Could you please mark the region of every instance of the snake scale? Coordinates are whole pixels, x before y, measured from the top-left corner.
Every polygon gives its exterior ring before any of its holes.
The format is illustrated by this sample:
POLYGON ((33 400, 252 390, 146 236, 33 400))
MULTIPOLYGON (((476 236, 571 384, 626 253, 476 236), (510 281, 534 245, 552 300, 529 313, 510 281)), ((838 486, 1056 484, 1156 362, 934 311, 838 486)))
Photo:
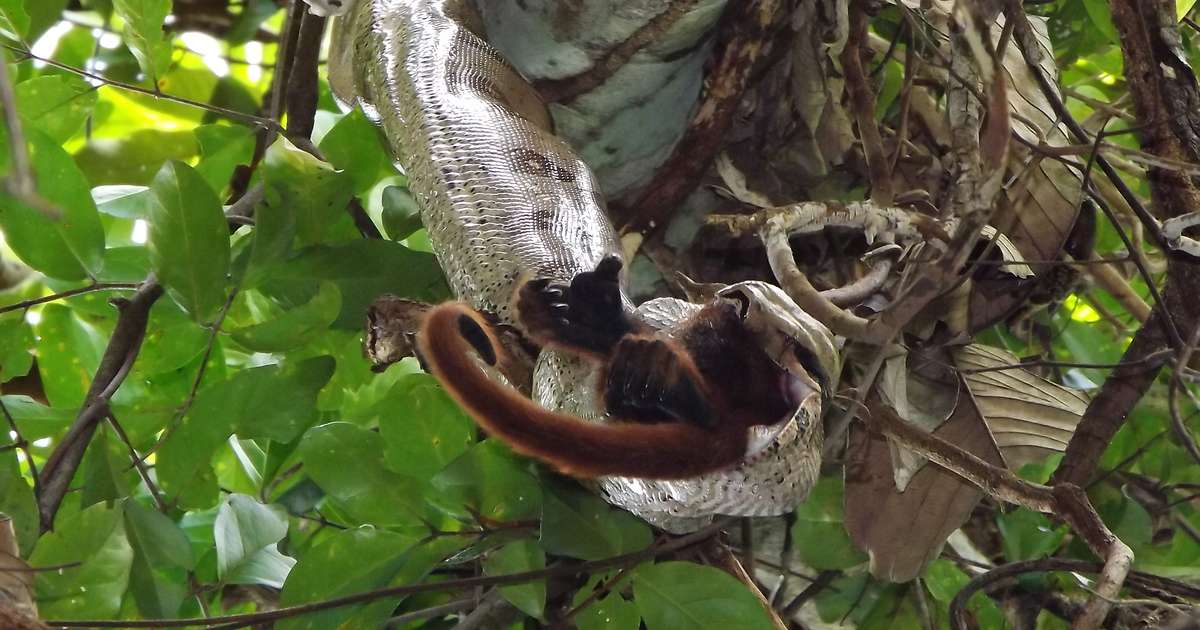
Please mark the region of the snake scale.
MULTIPOLYGON (((483 28, 474 7, 466 0, 357 0, 333 7, 309 1, 340 15, 334 27, 329 66, 330 83, 338 99, 347 106, 359 105, 381 128, 420 205, 430 241, 455 295, 506 324, 517 324, 510 301, 519 282, 533 277, 565 282, 621 251, 593 173, 568 144, 553 134, 551 119, 536 92, 483 37, 483 28)), ((608 501, 670 531, 688 531, 704 524, 713 514, 772 515, 788 511, 807 495, 819 469, 821 401, 814 395, 790 418, 756 432, 746 462, 737 468, 677 482, 612 477, 595 480, 596 488, 608 501)), ((744 283, 725 289, 754 305, 746 325, 762 330, 766 346, 802 343, 820 358, 828 374, 837 374, 837 358, 831 335, 768 284, 744 283)), ((560 352, 545 349, 539 356, 534 376, 534 398, 545 407, 602 422, 605 416, 592 388, 594 366, 560 352)), ((655 327, 666 329, 700 307, 663 297, 643 304, 637 312, 655 327)))

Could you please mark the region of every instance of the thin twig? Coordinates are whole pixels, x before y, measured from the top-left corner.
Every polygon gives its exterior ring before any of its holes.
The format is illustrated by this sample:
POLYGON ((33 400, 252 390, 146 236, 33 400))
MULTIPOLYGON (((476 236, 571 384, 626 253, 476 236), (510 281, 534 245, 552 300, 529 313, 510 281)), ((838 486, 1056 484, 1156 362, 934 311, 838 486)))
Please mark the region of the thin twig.
POLYGON ((104 283, 96 282, 83 287, 64 291, 50 295, 33 298, 0 307, 0 314, 25 309, 42 304, 59 300, 90 292, 114 290, 136 290, 141 283, 126 283, 110 282, 104 283))

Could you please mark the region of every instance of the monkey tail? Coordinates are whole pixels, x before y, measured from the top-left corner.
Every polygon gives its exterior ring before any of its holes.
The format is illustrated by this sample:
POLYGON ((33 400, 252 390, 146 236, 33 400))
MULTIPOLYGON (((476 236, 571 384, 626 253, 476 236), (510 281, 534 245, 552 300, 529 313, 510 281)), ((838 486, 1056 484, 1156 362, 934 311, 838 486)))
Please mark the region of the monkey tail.
POLYGON ((740 462, 745 456, 748 437, 744 428, 720 422, 713 430, 676 422, 651 424, 617 422, 610 424, 592 423, 546 409, 491 379, 471 356, 471 338, 484 359, 494 364, 503 351, 490 326, 474 310, 462 303, 447 303, 434 308, 425 315, 417 344, 429 368, 455 400, 482 427, 511 446, 517 452, 539 459, 564 473, 584 477, 609 475, 656 479, 680 479, 728 468, 740 462))

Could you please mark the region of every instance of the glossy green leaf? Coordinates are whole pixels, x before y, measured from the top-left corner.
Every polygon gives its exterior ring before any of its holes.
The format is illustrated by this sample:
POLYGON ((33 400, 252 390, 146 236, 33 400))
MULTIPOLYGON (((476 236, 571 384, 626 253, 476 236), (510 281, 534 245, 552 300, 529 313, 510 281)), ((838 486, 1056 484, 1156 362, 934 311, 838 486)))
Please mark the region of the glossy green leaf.
POLYGON ((476 514, 497 521, 512 521, 536 518, 542 506, 542 491, 535 476, 529 472, 527 461, 515 455, 502 443, 493 439, 477 444, 452 462, 431 480, 437 492, 429 499, 445 512, 460 519, 469 520, 476 514))
POLYGON ((100 212, 111 216, 132 219, 148 219, 153 201, 153 194, 148 186, 120 185, 95 186, 92 190, 92 197, 100 212))
POLYGON ((327 281, 321 283, 318 293, 307 303, 288 310, 275 319, 232 331, 231 335, 238 343, 253 351, 262 352, 277 352, 297 347, 311 341, 315 335, 327 329, 337 317, 341 307, 341 299, 336 285, 327 281))
POLYGON ((288 522, 281 510, 260 503, 246 495, 234 494, 227 497, 220 505, 214 524, 214 539, 216 546, 218 575, 223 582, 233 584, 258 584, 280 589, 296 560, 280 553, 276 545, 287 535, 288 522))
POLYGON ((36 209, 4 192, 0 192, 0 228, 4 233, 8 246, 30 266, 52 277, 68 280, 82 279, 100 271, 105 241, 98 213, 90 195, 90 186, 71 158, 56 141, 31 128, 28 132, 31 167, 38 183, 37 192, 59 216, 53 219, 46 216, 47 210, 36 209))
MULTIPOLYGON (((613 591, 597 599, 576 614, 574 620, 579 630, 639 630, 641 622, 641 616, 635 603, 627 599, 618 591, 613 591)), ((574 606, 583 605, 583 600, 592 592, 587 589, 581 589, 575 596, 574 606)))
POLYGON ((101 502, 109 502, 127 497, 135 483, 136 474, 132 469, 127 449, 123 447, 108 425, 104 424, 98 428, 89 444, 80 468, 82 479, 82 486, 80 494, 80 506, 84 507, 101 502))
POLYGON ((334 362, 330 357, 321 356, 281 367, 274 365, 243 370, 229 379, 202 389, 180 426, 164 441, 157 470, 163 489, 170 495, 180 495, 179 500, 186 506, 203 507, 215 498, 216 486, 210 461, 214 453, 235 432, 244 437, 262 437, 288 443, 317 420, 316 397, 333 372, 334 362))
POLYGON ((45 618, 70 619, 106 619, 115 617, 121 606, 121 601, 127 587, 133 552, 126 537, 121 509, 97 504, 71 516, 57 520, 54 531, 43 534, 29 560, 32 566, 51 566, 80 563, 67 570, 38 572, 36 580, 39 614, 45 618))
MULTIPOLYGON (((935 600, 948 609, 949 604, 962 588, 970 581, 970 577, 950 561, 943 559, 939 559, 932 562, 924 577, 924 584, 935 600)), ((992 600, 982 592, 978 592, 968 601, 968 609, 976 616, 981 628, 1004 627, 1004 615, 992 600)))
MULTIPOLYGON (((19 546, 23 557, 27 557, 38 537, 39 521, 37 506, 31 485, 22 474, 16 449, 10 449, 0 454, 0 513, 11 518, 19 546)), ((6 407, 14 396, 3 397, 6 407)), ((0 439, 0 443, 12 443, 11 438, 0 439)))
POLYGON ((171 43, 164 37, 163 28, 166 19, 171 10, 171 0, 113 0, 113 8, 125 23, 124 37, 144 73, 154 82, 165 74, 171 59, 171 43))
POLYGON ((160 280, 173 298, 199 322, 208 322, 215 318, 226 298, 225 282, 230 260, 228 229, 220 203, 212 190, 192 168, 181 162, 169 162, 158 172, 151 187, 156 202, 152 204, 149 238, 152 265, 160 280))
POLYGON ((685 562, 666 562, 639 568, 633 578, 634 600, 648 630, 711 630, 771 629, 773 625, 767 612, 754 594, 730 575, 716 568, 685 562))
POLYGON ((370 122, 358 108, 352 110, 340 119, 321 140, 319 147, 322 153, 334 167, 347 173, 353 182, 352 189, 354 194, 361 195, 375 185, 380 178, 386 174, 394 173, 388 153, 381 141, 381 134, 377 126, 370 122))
MULTIPOLYGON (((521 539, 507 544, 489 553, 483 561, 484 575, 495 576, 539 570, 545 568, 545 554, 534 539, 521 539)), ((542 619, 546 600, 546 584, 544 579, 516 585, 500 587, 500 593, 508 602, 529 616, 542 619)))
POLYGON ((268 150, 263 165, 267 196, 265 203, 286 207, 294 216, 301 245, 309 245, 354 237, 358 235, 345 209, 353 193, 353 181, 348 173, 336 171, 332 166, 297 148, 286 140, 274 143, 268 150))
POLYGON ((1119 37, 1110 15, 1109 4, 1106 0, 1081 0, 1094 26, 1112 43, 1119 43, 1119 37))
POLYGON ((1012 512, 998 515, 996 522, 1001 536, 1005 557, 1009 561, 1031 560, 1047 556, 1061 543, 1065 535, 1065 531, 1055 525, 1045 516, 1020 507, 1012 512))
POLYGON ((360 522, 384 526, 414 524, 422 514, 422 493, 427 486, 425 481, 392 472, 385 466, 382 441, 377 434, 348 423, 336 422, 315 427, 305 434, 298 451, 306 473, 331 497, 344 507, 346 511, 360 522))
POLYGON ((0 397, 7 411, 22 430, 22 434, 26 439, 35 440, 59 434, 71 424, 78 412, 78 407, 73 406, 68 408, 47 406, 27 396, 7 395, 0 397))
POLYGON ((597 560, 640 550, 649 545, 654 537, 646 524, 629 513, 611 506, 593 494, 578 488, 557 485, 546 490, 543 500, 541 539, 543 548, 549 553, 587 560, 597 560))
POLYGON ((21 0, 0 0, 0 30, 4 36, 17 41, 22 41, 24 36, 27 32, 30 24, 30 18, 23 5, 21 0))
POLYGON ((127 536, 134 553, 130 576, 130 591, 142 613, 150 617, 162 617, 175 616, 187 593, 187 571, 195 567, 190 543, 180 527, 168 517, 133 500, 127 500, 124 504, 124 519, 127 536))
POLYGON ((809 498, 797 508, 792 534, 797 557, 807 565, 819 570, 846 569, 866 562, 866 555, 855 547, 845 529, 842 497, 843 487, 841 478, 827 477, 818 481, 811 492, 809 498))
POLYGON ((223 191, 228 185, 236 167, 241 164, 248 164, 251 160, 255 144, 255 134, 252 129, 246 127, 223 125, 203 125, 193 130, 201 150, 201 160, 195 169, 214 191, 223 191))
POLYGON ((38 129, 56 142, 63 143, 80 130, 85 120, 92 112, 97 100, 96 88, 77 76, 64 74, 34 77, 15 86, 14 90, 23 125, 38 129))
POLYGON ((388 237, 394 240, 400 240, 406 238, 422 227, 418 204, 407 188, 399 186, 386 186, 382 192, 382 222, 388 237))
POLYGON ((293 306, 307 302, 315 292, 321 280, 336 282, 342 298, 342 307, 334 326, 361 330, 370 303, 380 295, 389 293, 429 302, 440 302, 450 296, 440 269, 433 255, 413 251, 396 242, 357 238, 350 242, 310 247, 285 260, 272 264, 264 273, 270 280, 263 289, 293 306))
POLYGON ((16 377, 23 376, 29 372, 32 366, 35 341, 30 327, 22 312, 11 312, 0 316, 0 382, 5 382, 16 377))
POLYGON ((41 320, 35 328, 38 339, 37 345, 38 367, 45 392, 51 404, 57 407, 78 407, 83 401, 105 346, 106 336, 102 331, 78 317, 68 308, 59 304, 48 304, 41 310, 41 320))
POLYGON ((412 374, 402 378, 378 404, 380 433, 385 441, 387 463, 393 470, 419 478, 428 478, 433 476, 453 460, 463 454, 475 440, 475 425, 432 377, 425 374, 412 374))
POLYGON ((63 11, 68 4, 68 0, 23 0, 23 10, 29 17, 29 26, 25 33, 25 41, 35 41, 51 26, 60 20, 63 11))
MULTIPOLYGON (((93 185, 150 185, 161 167, 169 160, 190 161, 196 156, 197 148, 192 132, 146 128, 138 128, 116 138, 94 138, 75 154, 76 163, 93 185)), ((102 99, 96 109, 100 110, 113 105, 102 99)), ((143 110, 143 115, 152 115, 143 110)))
MULTIPOLYGON (((409 559, 405 552, 417 542, 417 538, 366 526, 339 532, 322 543, 308 550, 291 571, 280 595, 282 605, 295 605, 373 590, 385 586, 402 570, 409 559), (338 576, 336 580, 329 579, 334 575, 338 576)), ((356 607, 345 607, 287 619, 278 625, 281 630, 315 630, 338 627, 355 612, 356 607)))

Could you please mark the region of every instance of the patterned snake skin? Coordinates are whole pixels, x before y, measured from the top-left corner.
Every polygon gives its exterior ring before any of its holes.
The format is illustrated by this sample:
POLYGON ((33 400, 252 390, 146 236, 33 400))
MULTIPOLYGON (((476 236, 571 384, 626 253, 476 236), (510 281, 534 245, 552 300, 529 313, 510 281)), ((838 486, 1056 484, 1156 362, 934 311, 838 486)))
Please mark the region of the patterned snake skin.
MULTIPOLYGON (((508 323, 516 324, 509 302, 519 281, 535 277, 566 281, 620 250, 593 174, 565 142, 553 135, 548 114, 532 87, 482 38, 477 14, 466 0, 355 0, 351 6, 339 6, 330 55, 330 81, 336 96, 347 105, 357 104, 382 127, 394 155, 410 179, 410 187, 420 203, 429 238, 455 294, 508 323)), ((671 531, 686 531, 703 525, 714 514, 768 515, 786 512, 806 496, 819 468, 821 401, 812 395, 793 418, 763 429, 753 440, 759 446, 741 468, 683 481, 665 482, 620 478, 597 479, 598 489, 607 500, 671 531)), ((565 354, 543 351, 535 368, 534 397, 544 406, 598 421, 604 420, 591 387, 593 367, 565 354)), ((833 339, 822 326, 799 312, 761 319, 767 336, 776 331, 814 351, 831 374, 837 375, 833 339)), ((667 328, 697 308, 679 300, 659 299, 638 309, 653 324, 667 328)), ((767 285, 744 283, 728 290, 771 304, 782 294, 767 285)))

